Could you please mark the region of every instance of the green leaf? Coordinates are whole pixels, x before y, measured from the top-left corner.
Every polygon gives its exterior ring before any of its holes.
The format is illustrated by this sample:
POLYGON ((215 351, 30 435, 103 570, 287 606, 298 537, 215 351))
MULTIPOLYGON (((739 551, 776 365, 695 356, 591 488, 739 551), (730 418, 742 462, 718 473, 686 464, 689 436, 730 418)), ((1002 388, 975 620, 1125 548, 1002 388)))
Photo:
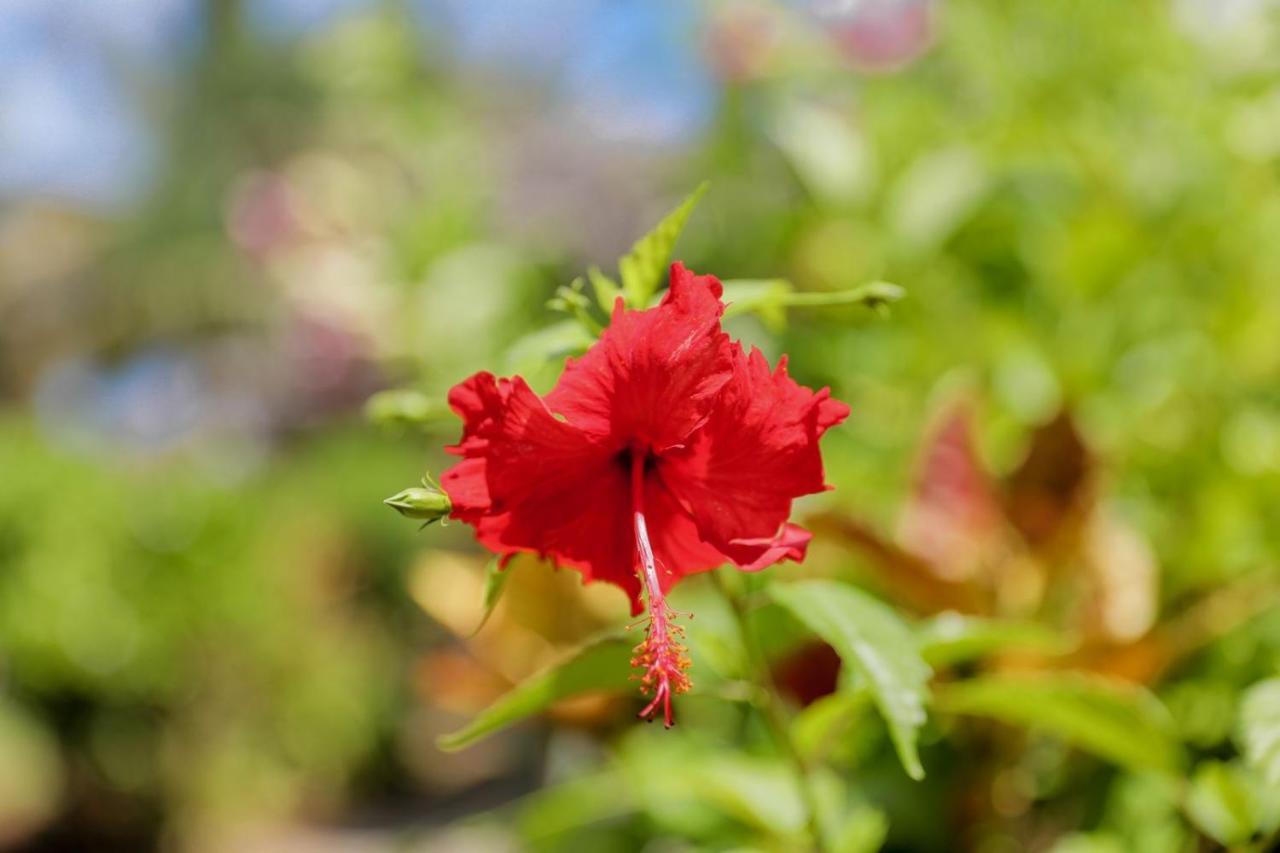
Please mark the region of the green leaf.
POLYGON ((1173 721, 1154 695, 1134 685, 1076 673, 1028 673, 985 676, 935 689, 935 709, 946 713, 987 717, 1057 736, 1104 759, 1133 770, 1152 770, 1169 773, 1177 772, 1182 763, 1181 749, 1173 734, 1173 721))
POLYGON ((705 181, 672 211, 651 231, 634 244, 630 252, 619 261, 619 269, 622 285, 628 304, 634 308, 645 308, 660 284, 676 242, 691 213, 707 190, 709 183, 705 181))
POLYGON ((579 776, 553 786, 539 789, 521 802, 516 823, 522 842, 531 843, 553 840, 593 823, 623 816, 636 810, 636 806, 626 787, 626 781, 615 771, 607 770, 579 776))
POLYGON ((1053 630, 1038 623, 991 620, 949 612, 935 617, 922 624, 917 632, 921 654, 930 665, 936 667, 952 665, 977 659, 995 652, 1012 649, 1058 654, 1068 652, 1074 644, 1053 630))
POLYGON ((806 707, 797 714, 791 724, 792 738, 801 754, 811 760, 825 760, 838 745, 844 742, 859 721, 870 712, 871 697, 867 690, 849 691, 845 690, 823 696, 806 707))
POLYGON ((838 853, 875 853, 883 848, 888 835, 889 823, 885 814, 877 809, 864 805, 858 805, 843 820, 836 833, 832 849, 838 853))
POLYGON ((598 267, 593 266, 588 269, 588 278, 594 289, 597 302, 607 317, 612 314, 617 298, 622 292, 619 285, 601 271, 598 267))
POLYGON ((571 315, 593 339, 601 332, 603 327, 591 314, 592 303, 585 293, 585 281, 579 276, 568 285, 559 287, 554 297, 548 301, 547 308, 571 315))
POLYGON ((932 672, 916 650, 916 640, 911 630, 891 608, 850 586, 830 581, 815 580, 769 587, 771 596, 798 619, 835 648, 845 664, 854 668, 865 680, 874 702, 887 723, 894 746, 908 775, 918 780, 925 775, 916 750, 918 733, 925 720, 924 706, 928 698, 927 684, 932 672))
POLYGON ((473 634, 478 634, 487 623, 500 598, 510 576, 510 571, 501 567, 499 558, 495 557, 488 562, 485 572, 485 581, 483 593, 483 615, 473 634))
POLYGON ((688 769, 694 789, 701 798, 743 823, 781 837, 791 836, 804 830, 806 817, 804 803, 792 769, 781 763, 763 759, 721 755, 696 764, 688 769))
POLYGON ((772 136, 812 196, 819 200, 839 205, 850 204, 865 197, 874 182, 875 168, 871 147, 865 135, 860 132, 847 113, 833 106, 801 103, 789 98, 779 109, 772 127, 772 136))
POLYGON ((1239 740, 1247 762, 1271 785, 1280 786, 1280 677, 1257 683, 1247 690, 1242 698, 1240 715, 1239 740))
POLYGON ((1192 779, 1186 802, 1186 811, 1198 829, 1228 847, 1241 844, 1251 839, 1259 831, 1266 833, 1274 831, 1280 819, 1280 793, 1264 784, 1261 779, 1238 764, 1207 760, 1198 767, 1192 779))
POLYGON ((443 401, 435 399, 419 391, 406 389, 394 389, 375 393, 366 402, 364 408, 365 417, 371 422, 383 426, 406 427, 425 429, 433 425, 453 418, 453 413, 443 401))
POLYGON ((584 646, 562 661, 522 682, 482 712, 465 727, 438 739, 439 748, 446 751, 456 751, 542 711, 561 699, 593 690, 622 690, 630 683, 632 646, 631 638, 610 635, 584 646))
POLYGON ((568 356, 581 354, 595 341, 594 337, 577 319, 566 319, 519 338, 507 349, 506 360, 509 368, 515 373, 525 373, 547 362, 559 360, 568 356))
POLYGON ((888 194, 886 215, 890 229, 905 246, 915 251, 925 251, 940 246, 976 212, 991 187, 991 180, 986 166, 978 152, 962 146, 953 146, 920 155, 898 178, 888 194))

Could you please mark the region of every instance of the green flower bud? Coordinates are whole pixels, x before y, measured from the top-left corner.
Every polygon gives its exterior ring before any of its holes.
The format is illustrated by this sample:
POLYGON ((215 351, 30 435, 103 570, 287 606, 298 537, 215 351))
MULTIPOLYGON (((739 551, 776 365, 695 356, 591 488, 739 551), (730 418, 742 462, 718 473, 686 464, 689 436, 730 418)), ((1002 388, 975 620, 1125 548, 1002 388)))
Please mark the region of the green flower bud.
POLYGON ((422 486, 408 488, 383 501, 405 517, 424 521, 428 524, 446 518, 452 510, 452 505, 448 495, 438 488, 422 486))

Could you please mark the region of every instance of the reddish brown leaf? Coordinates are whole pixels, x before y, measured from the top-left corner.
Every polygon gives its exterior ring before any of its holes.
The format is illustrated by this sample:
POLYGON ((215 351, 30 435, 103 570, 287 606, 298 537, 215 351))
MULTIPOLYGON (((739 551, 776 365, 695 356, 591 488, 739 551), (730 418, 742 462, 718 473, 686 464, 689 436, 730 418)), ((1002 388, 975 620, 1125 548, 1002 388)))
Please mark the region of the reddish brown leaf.
POLYGON ((1094 502, 1094 477, 1095 461, 1069 413, 1064 409, 1033 433, 1026 457, 1006 481, 1004 499, 1006 516, 1032 549, 1040 552, 1055 551, 1076 541, 1082 525, 1094 502))
POLYGON ((978 454, 974 438, 972 402, 966 396, 949 404, 937 419, 922 449, 914 492, 904 511, 899 528, 899 540, 907 549, 925 560, 939 576, 952 580, 963 580, 975 577, 995 556, 1003 525, 995 487, 978 454))

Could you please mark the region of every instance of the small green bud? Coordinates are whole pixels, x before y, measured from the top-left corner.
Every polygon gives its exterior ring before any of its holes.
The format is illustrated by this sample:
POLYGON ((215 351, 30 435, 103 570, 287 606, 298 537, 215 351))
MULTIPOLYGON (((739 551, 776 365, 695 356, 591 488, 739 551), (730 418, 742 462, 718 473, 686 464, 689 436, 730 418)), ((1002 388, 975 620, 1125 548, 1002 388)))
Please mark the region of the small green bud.
POLYGON ((405 517, 424 521, 428 524, 446 518, 452 510, 452 505, 448 495, 438 488, 423 486, 408 488, 383 501, 405 517))

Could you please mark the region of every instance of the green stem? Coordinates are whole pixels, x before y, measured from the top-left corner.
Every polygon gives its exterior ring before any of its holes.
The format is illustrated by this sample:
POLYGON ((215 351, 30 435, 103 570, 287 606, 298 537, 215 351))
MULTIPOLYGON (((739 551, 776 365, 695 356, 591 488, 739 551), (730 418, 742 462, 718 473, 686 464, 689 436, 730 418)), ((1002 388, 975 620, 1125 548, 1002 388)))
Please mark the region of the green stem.
POLYGON ((765 658, 748 623, 746 606, 742 598, 729 588, 719 570, 711 573, 717 588, 728 604, 745 651, 750 676, 758 687, 755 704, 777 746, 786 756, 794 768, 797 783, 806 811, 808 829, 813 841, 814 850, 824 853, 828 848, 822 825, 818 803, 812 785, 812 767, 791 737, 789 720, 780 703, 778 691, 765 658))
POLYGON ((808 291, 787 293, 784 299, 786 306, 822 306, 866 303, 872 305, 898 301, 905 293, 900 286, 886 282, 873 282, 852 289, 841 291, 808 291))

